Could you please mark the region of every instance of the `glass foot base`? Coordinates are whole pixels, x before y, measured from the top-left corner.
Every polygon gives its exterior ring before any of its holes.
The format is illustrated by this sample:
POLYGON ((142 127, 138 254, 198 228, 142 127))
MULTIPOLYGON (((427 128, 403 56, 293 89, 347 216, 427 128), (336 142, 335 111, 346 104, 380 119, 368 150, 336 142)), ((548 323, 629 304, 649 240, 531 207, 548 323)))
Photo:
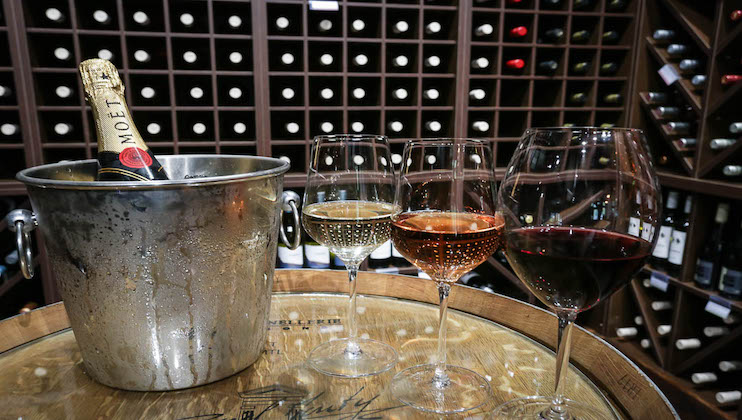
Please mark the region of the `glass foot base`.
POLYGON ((324 343, 316 347, 310 352, 307 362, 314 369, 326 375, 350 378, 355 378, 380 374, 392 368, 397 363, 397 352, 387 344, 374 340, 357 338, 353 340, 356 351, 348 351, 350 342, 347 338, 324 343))
POLYGON ((537 396, 511 400, 497 407, 493 413, 492 419, 519 419, 542 420, 616 420, 615 415, 568 399, 564 399, 564 412, 556 412, 551 410, 552 397, 537 396))
POLYGON ((449 381, 444 386, 439 386, 434 382, 435 372, 435 364, 426 364, 408 368, 398 373, 392 380, 391 389, 392 395, 401 402, 419 410, 444 414, 462 412, 480 407, 492 398, 490 385, 482 376, 471 370, 456 366, 446 365, 446 371, 449 381))

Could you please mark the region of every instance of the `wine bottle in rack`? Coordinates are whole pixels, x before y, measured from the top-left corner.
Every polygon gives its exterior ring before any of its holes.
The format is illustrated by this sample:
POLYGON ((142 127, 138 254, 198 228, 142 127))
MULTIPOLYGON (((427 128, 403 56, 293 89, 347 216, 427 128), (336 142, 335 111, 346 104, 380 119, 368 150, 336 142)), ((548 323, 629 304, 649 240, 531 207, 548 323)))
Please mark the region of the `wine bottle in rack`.
POLYGON ((439 121, 433 120, 429 121, 427 121, 424 126, 425 126, 426 130, 431 131, 429 132, 437 133, 441 131, 442 129, 442 125, 439 121))
MULTIPOLYGON (((735 237, 734 241, 722 258, 719 287, 720 294, 733 299, 738 299, 742 298, 742 236, 739 231, 734 233, 735 237)), ((742 166, 737 166, 739 169, 739 174, 742 174, 742 166)))
POLYGON ((544 37, 548 40, 555 43, 558 42, 562 41, 564 37, 564 30, 561 28, 552 28, 545 31, 544 32, 544 37))
POLYGON ((667 102, 667 95, 663 92, 648 92, 647 96, 650 103, 651 104, 662 104, 667 102))
POLYGON ((186 28, 191 28, 194 24, 195 23, 195 19, 193 15, 189 13, 183 13, 179 16, 179 20, 182 25, 186 28))
POLYGON ((289 52, 285 52, 287 53, 282 54, 280 59, 282 64, 287 65, 287 66, 293 64, 295 60, 295 58, 293 54, 289 52))
POLYGON ((375 269, 387 267, 391 264, 392 248, 391 241, 387 241, 372 252, 369 256, 369 268, 375 269))
POLYGON ((135 61, 139 63, 146 63, 151 61, 151 56, 147 51, 142 49, 139 49, 135 51, 133 56, 135 61))
POLYGON ((366 96, 366 90, 360 87, 355 87, 351 92, 351 94, 354 99, 361 100, 366 96))
POLYGON ((232 130, 235 134, 240 135, 245 134, 247 131, 247 125, 243 122, 237 122, 232 126, 232 130))
POLYGON ((679 69, 684 73, 690 73, 697 72, 700 68, 700 61, 695 59, 682 59, 678 65, 679 69))
POLYGON ((662 311, 669 310, 673 308, 672 302, 668 301, 655 301, 651 302, 650 307, 655 311, 662 311))
POLYGON ((490 36, 494 33, 494 26, 488 23, 485 23, 475 28, 475 35, 476 35, 481 37, 490 36))
POLYGON ((609 31, 605 31, 602 35, 602 39, 603 43, 608 44, 613 44, 617 43, 620 39, 620 34, 615 30, 607 30, 609 31))
MULTIPOLYGON (((277 252, 277 268, 302 268, 304 265, 304 244, 300 244, 298 248, 294 250, 289 249, 282 241, 278 241, 277 252)), ((293 227, 289 225, 285 227, 288 235, 293 235, 293 227)))
POLYGON ((729 147, 735 144, 737 140, 736 139, 728 138, 716 138, 711 140, 709 145, 712 150, 721 150, 729 147))
POLYGON ((475 88, 475 89, 470 90, 469 95, 470 99, 477 101, 480 101, 486 98, 486 93, 483 89, 479 88, 475 88))
POLYGON ((199 122, 192 124, 191 129, 192 133, 198 136, 205 134, 207 130, 207 126, 203 123, 199 122))
POLYGON ((354 121, 350 123, 351 130, 355 133, 361 133, 364 131, 365 127, 363 123, 359 121, 354 121))
POLYGON ((69 134, 73 131, 73 127, 71 124, 67 123, 56 123, 53 128, 54 132, 58 135, 61 136, 65 136, 69 134))
POLYGON ((682 44, 671 44, 669 45, 668 45, 666 50, 668 54, 672 57, 677 57, 685 54, 688 52, 688 48, 686 45, 682 44))
POLYGON ((189 96, 196 102, 200 101, 204 96, 204 91, 201 87, 195 86, 189 90, 189 96))
POLYGON ((591 7, 593 4, 593 0, 574 0, 573 4, 573 8, 577 10, 581 9, 585 9, 591 7))
POLYGON ((328 134, 332 133, 334 130, 334 124, 328 121, 325 121, 320 124, 320 129, 323 133, 328 134))
POLYGON ((290 100, 294 98, 295 96, 295 91, 294 89, 290 87, 286 87, 281 90, 281 94, 282 98, 286 100, 290 100))
POLYGON ((590 68, 591 64, 591 62, 587 61, 581 61, 583 62, 578 62, 572 65, 571 70, 573 73, 578 74, 584 74, 588 72, 590 68))
POLYGON ((738 361, 732 360, 730 361, 720 361, 718 365, 719 370, 723 372, 731 372, 742 371, 742 361, 738 361))
POLYGON ((677 135, 685 135, 690 133, 691 129, 691 125, 689 122, 677 121, 670 121, 667 125, 670 134, 677 135))
POLYGON ((715 215, 714 224, 710 237, 703 243, 704 245, 697 258, 694 281, 697 286, 704 289, 708 289, 712 288, 720 270, 720 258, 724 244, 724 238, 725 226, 728 219, 729 209, 729 204, 725 203, 720 203, 717 207, 715 215))
POLYGON ((431 55, 424 59, 424 66, 428 68, 436 68, 440 66, 441 62, 441 60, 439 56, 435 55, 431 55))
POLYGON ((578 92, 571 94, 569 97, 569 102, 575 105, 584 105, 586 102, 587 104, 588 96, 586 93, 582 92, 578 92))
POLYGON ((189 64, 193 64, 197 62, 198 60, 198 55, 193 51, 188 50, 183 53, 182 57, 185 62, 189 64))
POLYGON ((703 89, 706 83, 707 79, 705 75, 696 75, 691 78, 691 84, 693 88, 693 89, 698 90, 703 89))
POLYGON ((243 94, 243 92, 241 88, 237 87, 231 87, 228 91, 228 95, 231 99, 235 99, 236 100, 242 98, 243 94))
POLYGON ((742 9, 734 9, 730 14, 730 20, 735 21, 742 19, 742 9))
POLYGON ((704 327, 703 332, 704 336, 711 338, 716 337, 727 335, 730 331, 728 327, 722 326, 707 326, 709 327, 704 327))
POLYGON ((638 333, 638 329, 635 327, 622 327, 616 329, 616 333, 617 337, 624 338, 630 338, 635 337, 638 333))
POLYGON ((410 26, 406 21, 402 20, 400 20, 395 23, 392 27, 392 31, 396 34, 402 34, 408 32, 410 26))
POLYGON ((4 136, 8 137, 16 135, 20 132, 19 126, 17 124, 9 123, 3 123, 0 127, 0 133, 4 136))
POLYGON ((399 68, 405 67, 409 64, 409 60, 406 56, 402 55, 401 55, 394 57, 392 61, 393 66, 399 68))
POLYGON ((539 62, 537 66, 540 71, 544 73, 555 73, 558 68, 559 64, 557 61, 553 60, 546 60, 539 62))
POLYGON ((328 53, 320 54, 319 61, 322 66, 327 66, 332 65, 334 61, 334 57, 330 54, 328 53))
POLYGON ((318 32, 322 33, 326 33, 330 31, 333 27, 333 24, 331 20, 327 19, 322 19, 317 25, 318 32))
POLYGON ((643 349, 647 349, 651 348, 651 342, 650 340, 645 338, 640 341, 640 345, 643 349))
POLYGON ((406 88, 398 88, 392 91, 392 97, 398 100, 405 100, 408 98, 409 94, 406 88))
POLYGON ((350 26, 351 32, 355 32, 355 33, 363 31, 366 27, 366 26, 365 22, 361 19, 356 19, 352 21, 350 26))
POLYGON ((325 100, 331 100, 334 96, 334 92, 331 88, 327 87, 320 90, 320 97, 325 100))
POLYGON ((404 128, 404 124, 401 122, 397 120, 393 120, 387 124, 388 129, 394 133, 398 133, 402 132, 404 128))
POLYGON ((723 167, 722 172, 724 175, 732 177, 733 176, 737 176, 742 175, 742 166, 738 165, 727 165, 723 167))
POLYGON ((585 43, 589 41, 591 34, 591 32, 587 30, 578 30, 574 32, 573 33, 571 37, 572 42, 579 43, 585 43))
POLYGON ((92 16, 94 21, 102 25, 107 25, 111 23, 111 17, 109 13, 104 10, 98 9, 93 12, 92 16))
POLYGON ((695 147, 697 143, 697 139, 695 138, 681 138, 677 140, 681 147, 686 148, 695 148, 695 147))
POLYGON ((473 60, 472 59, 471 65, 473 69, 484 69, 489 67, 490 63, 488 59, 484 57, 480 57, 473 60))
POLYGON ((742 133, 742 122, 734 122, 729 125, 729 129, 730 133, 737 134, 738 134, 742 133))
POLYGON ((660 117, 667 118, 676 118, 680 116, 680 108, 675 106, 660 106, 655 108, 660 117))
POLYGON ((625 10, 625 9, 627 5, 627 1, 625 0, 607 0, 606 6, 606 10, 612 12, 619 12, 625 10))
MULTIPOLYGON (((721 391, 716 393, 715 398, 719 404, 730 404, 738 402, 742 397, 742 391, 735 390, 731 391, 721 391)), ((742 11, 740 13, 742 16, 742 11)))
POLYGON ((132 18, 136 24, 143 26, 148 26, 151 22, 149 16, 144 12, 140 10, 133 13, 132 18))
POLYGON ((680 275, 684 258, 684 253, 687 234, 690 224, 690 216, 692 205, 692 196, 688 195, 685 201, 683 214, 676 220, 676 224, 672 232, 672 238, 669 249, 667 269, 668 274, 676 277, 680 275))
POLYGON ((652 38, 656 41, 668 41, 674 38, 676 34, 675 30, 669 29, 658 29, 653 32, 652 38))
POLYGON ((438 34, 442 31, 442 26, 439 22, 435 21, 430 21, 425 27, 425 33, 429 35, 433 35, 438 34))
POLYGON ((300 129, 300 125, 298 123, 294 122, 289 122, 284 125, 284 127, 285 131, 289 134, 293 135, 298 133, 300 129))
POLYGON ((236 15, 232 15, 228 17, 227 22, 230 28, 235 29, 235 30, 240 28, 241 27, 243 22, 241 17, 236 15))
POLYGON ((490 128, 490 126, 488 122, 479 120, 480 121, 474 121, 472 124, 472 130, 476 132, 482 133, 486 133, 490 128))
POLYGON ((670 333, 672 329, 672 326, 668 324, 663 324, 658 326, 656 331, 659 335, 664 336, 670 333))
POLYGON ((601 64, 601 65, 599 70, 601 75, 610 75, 615 74, 618 70, 619 66, 614 62, 608 62, 601 64))
POLYGON ((72 88, 68 86, 64 85, 60 85, 55 88, 55 94, 58 98, 63 99, 65 99, 70 98, 73 92, 72 88))
POLYGON ((645 325, 644 324, 644 320, 642 316, 640 316, 638 315, 634 317, 634 323, 639 326, 645 325))
POLYGON ((524 68, 525 66, 525 62, 523 59, 517 58, 519 59, 511 59, 506 61, 505 64, 506 67, 513 70, 520 70, 524 68))
POLYGON ((153 122, 146 124, 145 129, 149 135, 156 135, 160 133, 162 128, 161 127, 159 123, 154 122, 153 122))
POLYGON ((45 9, 45 17, 50 21, 59 24, 63 23, 66 19, 65 15, 58 9, 53 7, 52 7, 45 9))
POLYGON ((541 6, 545 8, 550 9, 561 7, 562 3, 562 0, 541 0, 541 6))
POLYGON ((525 37, 528 33, 528 30, 526 26, 516 26, 511 28, 508 32, 509 36, 512 38, 521 38, 525 37))
POLYGON ((289 28, 290 24, 290 20, 286 17, 284 16, 280 16, 275 20, 274 24, 276 29, 280 31, 284 31, 289 28))
POLYGON ((718 381, 718 377, 715 373, 711 372, 699 372, 691 374, 691 380, 694 384, 699 385, 714 383, 718 381))
POLYGON ((669 253, 669 249, 672 238, 672 230, 676 223, 676 213, 678 205, 679 195, 678 191, 669 191, 667 200, 658 238, 650 260, 654 267, 660 269, 665 269, 669 253))
POLYGON ((435 100, 439 99, 441 93, 437 90, 439 89, 432 88, 428 88, 430 89, 425 89, 423 92, 423 98, 427 99, 428 100, 435 100))
POLYGON ((72 56, 71 52, 66 48, 64 47, 56 47, 53 52, 54 56, 57 60, 65 62, 70 60, 72 56))
POLYGON ((621 104, 623 101, 623 95, 619 93, 610 93, 612 94, 607 94, 603 96, 603 100, 605 103, 612 104, 621 104))

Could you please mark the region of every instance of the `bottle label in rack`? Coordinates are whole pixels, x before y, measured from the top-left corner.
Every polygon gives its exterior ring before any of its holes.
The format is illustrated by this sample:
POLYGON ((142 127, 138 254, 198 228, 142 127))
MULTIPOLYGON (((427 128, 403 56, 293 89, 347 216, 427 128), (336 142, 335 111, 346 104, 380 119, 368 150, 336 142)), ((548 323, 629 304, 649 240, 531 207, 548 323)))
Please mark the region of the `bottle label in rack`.
POLYGON ((370 254, 370 258, 376 260, 382 260, 390 258, 392 255, 392 248, 391 241, 387 241, 376 249, 370 254))
POLYGON ((301 246, 294 250, 291 250, 287 247, 283 246, 279 246, 277 251, 279 259, 283 268, 301 268, 303 265, 303 247, 301 246))
POLYGON ((339 11, 339 5, 337 1, 319 0, 309 0, 309 10, 317 11, 339 11))
POLYGON ((306 256, 307 264, 310 268, 329 268, 330 262, 330 253, 328 249, 323 246, 316 244, 305 244, 305 252, 306 256))
POLYGON ((640 235, 640 221, 638 218, 634 217, 630 217, 629 221, 628 234, 633 235, 631 236, 639 237, 640 235))
POLYGON ((673 231, 672 236, 672 241, 670 245, 669 252, 668 261, 673 264, 677 265, 681 265, 682 263, 683 256, 686 238, 687 235, 686 232, 677 231, 673 231))
POLYGON ((666 64, 658 70, 659 75, 661 76, 663 80, 668 86, 674 83, 681 78, 678 73, 675 69, 673 65, 669 64, 666 64))
POLYGON ((731 311, 729 302, 719 297, 715 296, 711 296, 705 307, 705 311, 717 316, 723 319, 725 319, 730 315, 731 311))
POLYGON ((672 232, 672 227, 668 226, 661 226, 658 238, 652 256, 662 259, 667 259, 669 254, 669 248, 671 240, 672 232))
POLYGON ((742 272, 735 270, 730 270, 725 267, 722 267, 721 272, 720 278, 721 278, 719 290, 725 293, 733 295, 738 296, 742 295, 742 272))
POLYGON ((667 291, 669 284, 667 277, 664 274, 653 272, 650 278, 650 286, 651 286, 665 292, 667 291))
POLYGON ((641 231, 641 238, 645 240, 650 242, 654 232, 654 226, 653 226, 648 223, 643 223, 643 227, 641 231))
POLYGON ((712 262, 699 259, 698 258, 696 266, 695 281, 699 284, 707 286, 712 284, 713 267, 714 267, 712 262))

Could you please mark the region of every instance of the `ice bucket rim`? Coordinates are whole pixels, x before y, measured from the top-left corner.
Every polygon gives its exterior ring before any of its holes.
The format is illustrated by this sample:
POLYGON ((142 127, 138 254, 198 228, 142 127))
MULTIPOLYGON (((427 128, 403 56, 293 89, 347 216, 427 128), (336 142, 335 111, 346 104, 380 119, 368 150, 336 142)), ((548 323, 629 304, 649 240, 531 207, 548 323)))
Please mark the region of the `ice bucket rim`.
POLYGON ((268 169, 227 175, 198 177, 183 179, 148 181, 79 181, 45 178, 34 175, 38 172, 69 167, 97 164, 97 159, 65 161, 36 166, 19 171, 16 176, 17 180, 28 186, 43 188, 85 190, 130 190, 153 189, 166 189, 190 187, 199 187, 229 183, 239 182, 247 179, 252 180, 281 175, 289 170, 290 164, 280 159, 268 157, 227 154, 188 154, 186 155, 158 155, 158 159, 164 163, 172 159, 179 160, 185 160, 198 158, 215 159, 223 159, 227 158, 258 161, 275 164, 276 166, 268 169))

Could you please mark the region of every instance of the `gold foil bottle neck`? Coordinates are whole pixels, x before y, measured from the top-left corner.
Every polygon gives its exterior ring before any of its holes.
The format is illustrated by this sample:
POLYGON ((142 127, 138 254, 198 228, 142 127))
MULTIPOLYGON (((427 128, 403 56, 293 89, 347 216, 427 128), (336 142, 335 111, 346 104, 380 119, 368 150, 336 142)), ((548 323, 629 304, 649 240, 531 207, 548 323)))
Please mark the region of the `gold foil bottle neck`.
POLYGON ((102 59, 97 58, 86 60, 80 63, 79 68, 84 89, 87 98, 94 97, 96 89, 112 89, 118 94, 123 95, 124 91, 124 87, 122 81, 116 68, 110 61, 102 59))

